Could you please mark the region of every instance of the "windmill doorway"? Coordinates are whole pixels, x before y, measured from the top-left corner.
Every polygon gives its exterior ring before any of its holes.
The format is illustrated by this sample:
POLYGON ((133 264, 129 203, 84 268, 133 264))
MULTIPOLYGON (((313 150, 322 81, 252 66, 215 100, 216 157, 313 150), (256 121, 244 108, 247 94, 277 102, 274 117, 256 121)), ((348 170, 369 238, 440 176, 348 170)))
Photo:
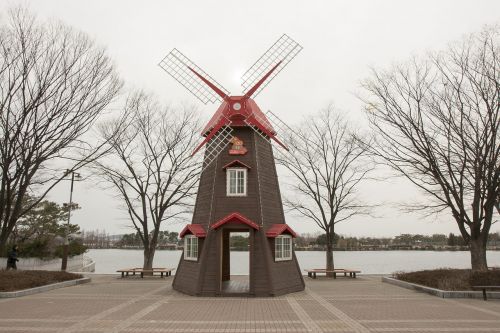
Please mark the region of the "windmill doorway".
POLYGON ((247 229, 225 229, 222 234, 221 283, 221 294, 226 295, 239 295, 243 294, 248 295, 250 291, 251 272, 250 268, 251 248, 252 250, 251 237, 252 231, 247 229))

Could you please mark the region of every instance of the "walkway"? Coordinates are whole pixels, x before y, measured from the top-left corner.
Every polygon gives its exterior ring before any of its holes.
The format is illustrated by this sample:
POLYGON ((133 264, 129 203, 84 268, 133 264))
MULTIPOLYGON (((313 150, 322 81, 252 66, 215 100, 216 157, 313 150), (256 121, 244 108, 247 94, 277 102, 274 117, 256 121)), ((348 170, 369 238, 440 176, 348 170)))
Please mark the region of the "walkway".
POLYGON ((186 296, 171 290, 171 278, 120 279, 115 276, 97 276, 89 284, 64 288, 41 294, 14 299, 0 300, 0 332, 215 332, 428 332, 500 332, 500 300, 447 300, 411 291, 380 282, 380 276, 361 276, 356 279, 345 279, 327 280, 321 277, 316 280, 307 279, 307 291, 276 298, 199 298, 186 296))

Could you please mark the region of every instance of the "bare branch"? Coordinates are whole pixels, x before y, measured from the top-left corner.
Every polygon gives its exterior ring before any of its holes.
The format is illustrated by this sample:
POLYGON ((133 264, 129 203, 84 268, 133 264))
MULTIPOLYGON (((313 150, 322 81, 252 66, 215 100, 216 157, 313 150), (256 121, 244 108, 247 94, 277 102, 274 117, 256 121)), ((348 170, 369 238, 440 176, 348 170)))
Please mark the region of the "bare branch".
MULTIPOLYGON (((358 143, 347 121, 335 113, 333 107, 329 107, 318 114, 307 118, 303 125, 294 132, 285 137, 285 141, 290 150, 290 153, 278 154, 276 159, 278 163, 285 167, 292 175, 288 185, 292 190, 292 194, 285 201, 286 207, 315 222, 326 234, 328 242, 326 251, 331 254, 335 229, 335 224, 361 214, 370 214, 371 206, 361 201, 357 192, 360 183, 368 178, 368 174, 375 166, 366 157, 366 148, 358 143)), ((333 267, 333 256, 330 263, 327 259, 327 268, 333 267)))
POLYGON ((481 33, 471 35, 460 43, 452 45, 445 51, 430 55, 422 60, 413 60, 404 65, 396 66, 387 71, 373 70, 371 78, 362 83, 369 97, 362 99, 366 102, 370 123, 377 135, 375 142, 365 145, 384 163, 393 168, 398 175, 403 175, 429 197, 431 201, 414 204, 414 209, 438 212, 448 209, 455 220, 464 239, 472 247, 481 248, 482 254, 472 262, 473 268, 486 269, 485 247, 490 228, 493 222, 494 208, 500 193, 500 48, 498 27, 486 28, 481 33))
POLYGON ((110 152, 105 158, 94 163, 96 173, 116 190, 126 206, 131 222, 140 236, 145 248, 145 268, 151 268, 159 232, 162 224, 180 219, 190 209, 200 170, 199 157, 192 158, 191 154, 198 140, 200 126, 196 112, 191 109, 175 110, 160 106, 153 97, 142 92, 135 92, 128 97, 121 117, 102 125, 100 131, 103 140, 108 143, 110 152))
POLYGON ((116 96, 121 86, 110 59, 106 56, 104 50, 95 46, 87 36, 60 23, 41 23, 24 8, 12 8, 9 14, 10 22, 0 27, 0 168, 2 172, 0 190, 0 247, 4 246, 18 219, 41 200, 59 182, 66 176, 65 169, 77 170, 101 154, 102 145, 93 148, 83 142, 82 137, 91 127, 102 112, 116 96), (35 195, 39 200, 29 207, 22 207, 23 197, 32 192, 42 192, 35 195))

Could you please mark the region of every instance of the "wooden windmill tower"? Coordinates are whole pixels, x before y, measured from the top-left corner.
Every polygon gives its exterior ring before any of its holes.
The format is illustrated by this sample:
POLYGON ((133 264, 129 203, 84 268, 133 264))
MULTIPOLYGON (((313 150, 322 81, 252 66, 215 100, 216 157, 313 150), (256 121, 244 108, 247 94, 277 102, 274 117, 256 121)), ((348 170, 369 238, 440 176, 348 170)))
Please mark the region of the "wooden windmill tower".
POLYGON ((269 111, 265 115, 253 99, 303 48, 287 35, 283 36, 267 50, 242 77, 245 93, 241 96, 232 96, 216 81, 176 49, 172 50, 159 64, 162 68, 205 104, 218 101, 222 103, 203 131, 204 139, 194 152, 205 146, 204 160, 192 223, 187 225, 180 234, 185 244, 173 283, 173 289, 192 295, 209 296, 222 296, 235 293, 258 296, 274 296, 304 290, 304 282, 293 249, 293 239, 296 235, 285 221, 271 142, 287 149, 277 136, 277 131, 285 125, 269 111), (238 288, 234 288, 235 284, 230 275, 230 232, 246 232, 249 236, 249 278, 247 284, 238 283, 238 288))

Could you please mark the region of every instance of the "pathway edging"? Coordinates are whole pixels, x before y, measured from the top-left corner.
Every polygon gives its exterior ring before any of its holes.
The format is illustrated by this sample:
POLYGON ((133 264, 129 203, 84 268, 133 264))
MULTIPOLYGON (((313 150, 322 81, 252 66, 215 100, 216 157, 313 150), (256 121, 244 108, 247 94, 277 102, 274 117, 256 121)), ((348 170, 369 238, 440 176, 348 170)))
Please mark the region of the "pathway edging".
MULTIPOLYGON (((382 277, 382 282, 388 283, 394 285, 404 288, 408 289, 422 292, 439 297, 444 298, 483 298, 482 291, 447 291, 429 287, 404 281, 389 277, 382 277)), ((500 292, 487 292, 488 299, 500 299, 500 292)))
POLYGON ((78 279, 65 281, 51 284, 23 290, 8 292, 0 292, 0 298, 11 298, 20 297, 28 295, 36 294, 64 287, 72 286, 90 282, 92 280, 88 277, 78 279))

